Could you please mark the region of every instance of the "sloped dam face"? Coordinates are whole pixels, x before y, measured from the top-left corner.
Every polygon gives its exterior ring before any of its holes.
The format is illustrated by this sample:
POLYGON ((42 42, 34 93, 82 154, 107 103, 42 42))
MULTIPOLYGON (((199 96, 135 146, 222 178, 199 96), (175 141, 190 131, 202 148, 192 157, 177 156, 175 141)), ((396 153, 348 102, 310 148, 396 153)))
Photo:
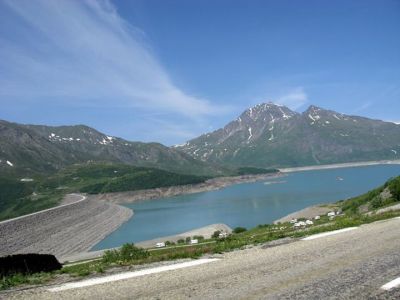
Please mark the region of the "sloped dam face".
POLYGON ((265 181, 250 183, 238 184, 219 190, 159 199, 142 201, 126 205, 135 211, 132 218, 94 247, 95 250, 119 246, 127 242, 138 242, 164 236, 173 235, 193 229, 215 223, 224 223, 233 228, 239 226, 250 228, 262 224, 270 223, 288 214, 312 205, 333 202, 362 194, 381 185, 389 178, 400 175, 400 165, 380 165, 374 166, 358 167, 290 173, 283 177, 275 178, 265 181))

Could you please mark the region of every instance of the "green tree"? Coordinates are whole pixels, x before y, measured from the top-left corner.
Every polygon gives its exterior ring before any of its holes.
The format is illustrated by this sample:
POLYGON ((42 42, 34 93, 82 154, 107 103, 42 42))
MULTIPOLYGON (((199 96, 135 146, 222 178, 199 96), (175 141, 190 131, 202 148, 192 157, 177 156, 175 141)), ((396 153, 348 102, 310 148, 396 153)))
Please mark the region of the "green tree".
POLYGON ((236 234, 247 231, 247 229, 243 227, 236 227, 233 231, 233 233, 237 233, 236 234))

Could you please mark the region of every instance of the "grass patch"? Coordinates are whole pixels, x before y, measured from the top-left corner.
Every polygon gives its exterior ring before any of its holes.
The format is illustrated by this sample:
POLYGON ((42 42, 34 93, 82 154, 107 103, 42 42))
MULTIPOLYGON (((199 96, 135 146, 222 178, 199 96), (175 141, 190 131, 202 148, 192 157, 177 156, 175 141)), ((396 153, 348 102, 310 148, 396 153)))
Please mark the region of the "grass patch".
POLYGON ((53 272, 51 273, 37 273, 29 275, 17 274, 0 278, 0 290, 4 290, 7 289, 17 286, 22 285, 33 285, 42 284, 48 282, 55 277, 53 272))

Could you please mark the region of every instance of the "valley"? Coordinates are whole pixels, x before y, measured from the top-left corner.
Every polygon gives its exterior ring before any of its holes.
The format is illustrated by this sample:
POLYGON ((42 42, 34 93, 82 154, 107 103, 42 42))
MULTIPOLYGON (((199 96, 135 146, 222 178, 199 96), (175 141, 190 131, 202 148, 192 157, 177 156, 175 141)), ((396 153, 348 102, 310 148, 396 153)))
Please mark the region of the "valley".
POLYGON ((105 195, 99 198, 107 198, 107 193, 122 193, 119 202, 128 202, 132 199, 156 198, 215 189, 234 183, 247 181, 239 178, 226 180, 221 178, 262 174, 279 170, 287 171, 326 168, 339 164, 360 165, 382 163, 399 159, 400 151, 400 125, 388 122, 347 115, 313 106, 302 113, 295 112, 286 107, 269 102, 257 105, 246 110, 239 117, 222 128, 189 141, 183 145, 169 147, 156 143, 132 142, 102 133, 85 125, 63 126, 25 125, 0 120, 0 220, 14 217, 58 205, 65 194, 77 192, 105 195))

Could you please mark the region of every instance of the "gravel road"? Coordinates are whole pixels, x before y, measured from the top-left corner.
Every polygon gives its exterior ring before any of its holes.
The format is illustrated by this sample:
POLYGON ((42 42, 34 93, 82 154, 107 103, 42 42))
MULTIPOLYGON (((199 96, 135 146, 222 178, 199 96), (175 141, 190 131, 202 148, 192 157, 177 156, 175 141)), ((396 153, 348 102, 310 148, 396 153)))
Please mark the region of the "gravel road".
POLYGON ((400 299, 400 288, 395 288, 390 291, 384 291, 379 287, 400 276, 400 220, 398 218, 362 226, 358 229, 322 238, 306 241, 299 241, 280 246, 267 248, 259 247, 224 254, 219 261, 193 267, 154 274, 83 288, 74 289, 56 293, 51 293, 42 288, 15 293, 10 297, 17 299, 188 299, 344 299, 400 299))
POLYGON ((80 201, 23 217, 18 218, 0 223, 0 256, 19 253, 50 253, 55 255, 59 258, 66 255, 88 251, 91 247, 117 228, 132 216, 133 212, 129 209, 121 206, 91 199, 80 201))

